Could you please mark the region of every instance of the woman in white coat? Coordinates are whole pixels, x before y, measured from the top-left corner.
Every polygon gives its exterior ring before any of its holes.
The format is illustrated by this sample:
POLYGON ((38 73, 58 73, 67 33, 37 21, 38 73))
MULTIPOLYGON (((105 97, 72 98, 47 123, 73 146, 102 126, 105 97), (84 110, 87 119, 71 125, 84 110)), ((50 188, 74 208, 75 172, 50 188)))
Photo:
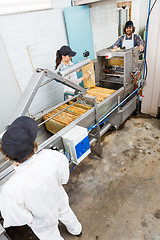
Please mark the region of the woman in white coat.
POLYGON ((8 159, 12 161, 15 167, 15 173, 5 184, 2 189, 0 196, 0 206, 1 214, 4 219, 4 227, 6 228, 12 226, 21 226, 26 224, 30 227, 40 240, 63 240, 58 229, 58 220, 60 220, 66 227, 69 233, 78 237, 82 236, 82 227, 69 205, 69 201, 68 196, 62 185, 67 183, 69 178, 69 166, 67 158, 60 152, 47 149, 43 150, 37 154, 34 153, 37 149, 37 145, 35 141, 38 129, 36 122, 31 118, 23 116, 18 118, 12 123, 7 131, 3 135, 1 143, 1 151, 5 156, 8 159))
MULTIPOLYGON (((55 68, 57 71, 61 71, 70 66, 74 64, 73 63, 70 59, 76 55, 76 52, 72 51, 72 49, 68 46, 62 46, 58 51, 57 49, 56 56, 56 64, 55 68)), ((67 76, 65 77, 69 80, 77 84, 81 83, 84 80, 88 79, 90 75, 86 73, 82 77, 78 79, 77 76, 76 72, 77 71, 73 72, 67 76)), ((75 92, 75 90, 67 86, 65 86, 64 91, 64 93, 69 93, 74 94, 75 92)))

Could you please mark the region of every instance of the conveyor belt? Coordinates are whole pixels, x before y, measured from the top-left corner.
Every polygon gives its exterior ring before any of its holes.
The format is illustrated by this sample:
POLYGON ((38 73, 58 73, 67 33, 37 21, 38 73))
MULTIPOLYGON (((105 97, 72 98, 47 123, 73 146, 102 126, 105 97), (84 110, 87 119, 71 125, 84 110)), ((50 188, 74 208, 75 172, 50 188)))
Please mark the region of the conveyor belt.
POLYGON ((85 108, 85 105, 82 106, 82 103, 81 106, 75 103, 73 107, 72 104, 74 103, 70 102, 71 106, 69 108, 69 105, 65 104, 55 109, 46 115, 42 117, 44 118, 42 119, 46 120, 50 118, 54 115, 56 115, 51 119, 45 123, 47 130, 53 133, 54 134, 56 133, 63 128, 68 125, 83 114, 87 112, 91 107, 88 107, 88 109, 85 108), (65 110, 62 112, 60 111, 65 110), (59 113, 58 115, 55 114, 59 113))
POLYGON ((96 88, 92 88, 88 90, 87 89, 87 93, 88 95, 96 97, 97 101, 97 103, 101 102, 102 101, 108 97, 116 91, 116 90, 104 88, 98 87, 94 87, 96 88))
MULTIPOLYGON (((63 128, 70 124, 72 122, 86 112, 92 108, 86 105, 76 103, 73 105, 72 106, 73 102, 69 102, 70 105, 71 103, 71 107, 70 107, 66 104, 60 106, 44 116, 43 117, 43 118, 45 121, 53 116, 55 116, 54 117, 45 123, 47 130, 53 133, 54 134, 61 130, 63 128), (62 112, 60 111, 65 110, 62 112), (55 114, 60 113, 57 115, 55 114)), ((88 95, 96 97, 98 103, 99 103, 108 97, 115 92, 115 90, 98 87, 97 87, 87 90, 87 93, 88 95)))

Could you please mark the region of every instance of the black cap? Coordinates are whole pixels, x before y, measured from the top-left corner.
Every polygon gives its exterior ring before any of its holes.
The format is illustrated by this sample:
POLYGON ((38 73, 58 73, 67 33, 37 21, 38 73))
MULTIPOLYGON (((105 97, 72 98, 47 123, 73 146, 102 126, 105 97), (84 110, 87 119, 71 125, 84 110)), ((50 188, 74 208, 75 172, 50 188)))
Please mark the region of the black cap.
POLYGON ((131 21, 127 21, 125 25, 125 29, 129 27, 133 27, 133 22, 131 21))
POLYGON ((1 141, 2 152, 7 155, 8 155, 15 158, 13 160, 17 162, 23 162, 23 160, 27 158, 31 153, 34 147, 34 142, 37 136, 38 128, 36 121, 28 117, 24 116, 17 118, 8 128, 8 129, 4 134, 1 141))
POLYGON ((67 56, 67 55, 71 57, 75 56, 76 54, 76 52, 72 51, 70 47, 68 46, 62 46, 59 51, 60 55, 63 56, 61 55, 66 56, 67 56))

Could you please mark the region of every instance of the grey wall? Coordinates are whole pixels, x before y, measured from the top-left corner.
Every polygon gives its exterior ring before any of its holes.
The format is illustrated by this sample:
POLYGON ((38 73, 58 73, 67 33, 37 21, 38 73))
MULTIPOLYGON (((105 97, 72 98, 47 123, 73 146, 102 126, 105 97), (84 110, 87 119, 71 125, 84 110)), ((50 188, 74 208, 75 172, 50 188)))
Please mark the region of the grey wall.
POLYGON ((14 109, 21 95, 20 92, 13 70, 6 51, 5 47, 1 38, 0 36, 0 108, 1 112, 0 117, 0 131, 4 131, 5 127, 5 126, 9 124, 9 119, 11 116, 12 109, 14 109))

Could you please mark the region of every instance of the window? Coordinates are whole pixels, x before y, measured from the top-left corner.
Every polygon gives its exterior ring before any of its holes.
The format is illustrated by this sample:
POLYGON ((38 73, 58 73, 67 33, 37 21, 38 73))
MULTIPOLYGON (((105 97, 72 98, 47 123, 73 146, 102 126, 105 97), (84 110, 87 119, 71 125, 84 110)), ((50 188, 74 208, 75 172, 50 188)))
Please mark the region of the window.
POLYGON ((52 8, 52 0, 0 0, 0 15, 9 14, 24 12, 39 10, 48 9, 52 8))

